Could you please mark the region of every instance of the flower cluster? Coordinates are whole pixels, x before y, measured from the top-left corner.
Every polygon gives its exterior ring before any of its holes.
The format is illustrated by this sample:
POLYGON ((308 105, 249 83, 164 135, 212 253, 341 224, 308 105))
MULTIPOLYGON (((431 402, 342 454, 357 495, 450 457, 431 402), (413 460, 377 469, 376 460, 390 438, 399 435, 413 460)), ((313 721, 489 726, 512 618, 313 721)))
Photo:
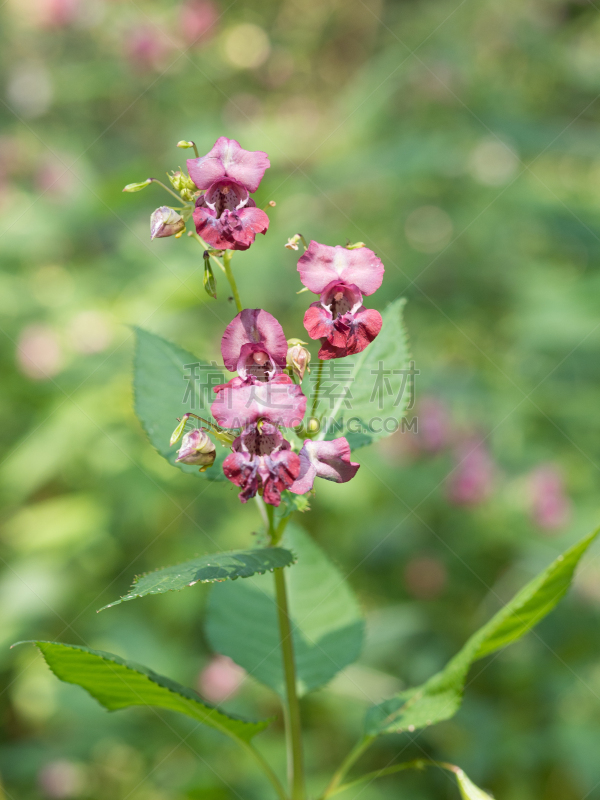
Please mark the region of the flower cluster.
POLYGON ((312 241, 304 254, 298 261, 298 270, 302 282, 307 289, 320 296, 318 301, 311 304, 304 317, 305 327, 311 339, 320 339, 321 345, 318 356, 322 360, 340 358, 361 352, 374 340, 381 330, 382 318, 376 310, 365 308, 362 303, 363 295, 371 295, 381 286, 384 270, 381 260, 370 250, 362 245, 351 249, 339 246, 332 247, 312 241))

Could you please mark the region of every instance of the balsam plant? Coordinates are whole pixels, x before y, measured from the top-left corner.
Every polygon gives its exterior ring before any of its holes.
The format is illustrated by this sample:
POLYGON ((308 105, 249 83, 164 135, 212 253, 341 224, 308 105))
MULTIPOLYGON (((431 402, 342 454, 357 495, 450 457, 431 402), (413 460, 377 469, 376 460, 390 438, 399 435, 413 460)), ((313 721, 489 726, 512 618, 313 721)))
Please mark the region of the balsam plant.
MULTIPOLYGON (((230 264, 235 251, 248 249, 269 228, 269 217, 252 199, 270 163, 266 153, 245 151, 237 142, 223 137, 201 158, 193 142, 179 142, 179 148, 193 148, 197 157, 187 160, 188 173, 177 171, 168 176, 177 205, 160 207, 151 215, 151 237, 182 236, 191 220, 194 228, 187 233, 202 246, 205 265, 204 287, 213 298, 218 290, 213 266, 226 276, 238 312, 222 333, 221 348, 223 370, 146 331, 138 330, 134 380, 136 413, 158 453, 178 468, 209 480, 229 480, 237 486, 241 503, 255 499, 265 526, 262 540, 245 550, 207 555, 136 578, 129 593, 105 609, 149 595, 182 590, 200 583, 213 583, 206 621, 207 639, 216 652, 226 655, 281 697, 288 759, 287 783, 270 765, 253 741, 273 720, 244 720, 206 702, 195 691, 110 653, 57 642, 35 641, 50 668, 59 679, 82 686, 108 710, 143 704, 177 711, 232 738, 253 759, 280 800, 306 800, 301 697, 325 684, 360 655, 364 622, 352 590, 323 552, 291 517, 307 510, 320 478, 339 483, 361 479, 351 452, 397 430, 406 406, 389 392, 380 393, 374 407, 373 377, 384 365, 391 372, 408 370, 409 356, 402 319, 403 299, 391 303, 383 314, 363 306, 363 299, 381 286, 385 266, 363 243, 331 246, 292 235, 285 246, 291 250, 305 249, 296 266, 304 289, 319 296, 307 309, 303 323, 309 337, 320 342, 313 395, 309 405, 304 390, 311 355, 301 338, 287 338, 281 325, 267 310, 244 308, 230 264), (319 402, 324 367, 328 361, 353 357, 339 381, 342 389, 331 410, 319 402), (183 400, 181 391, 186 370, 191 373, 183 400), (206 402, 206 389, 212 389, 213 402, 206 402), (351 397, 351 417, 343 421, 351 397), (238 374, 226 381, 225 372, 238 374), (179 423, 171 435, 174 417, 179 423)), ((577 564, 597 535, 595 531, 556 559, 477 632, 443 670, 421 685, 399 693, 368 710, 361 738, 319 794, 321 800, 384 775, 431 766, 451 771, 463 799, 484 800, 490 796, 475 786, 458 766, 422 759, 394 764, 377 772, 348 776, 365 750, 382 735, 426 728, 448 719, 459 710, 470 665, 519 639, 553 609, 569 587, 577 564)), ((125 186, 125 191, 139 191, 157 180, 125 186)))

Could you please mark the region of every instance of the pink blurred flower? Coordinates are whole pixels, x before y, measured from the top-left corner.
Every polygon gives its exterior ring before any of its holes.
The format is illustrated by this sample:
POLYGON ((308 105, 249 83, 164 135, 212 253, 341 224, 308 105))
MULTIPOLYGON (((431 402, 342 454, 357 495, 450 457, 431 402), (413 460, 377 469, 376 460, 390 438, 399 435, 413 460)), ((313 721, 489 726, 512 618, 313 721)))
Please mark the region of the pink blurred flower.
POLYGON ((256 191, 270 163, 267 154, 261 151, 246 151, 234 140, 220 137, 207 155, 187 161, 189 175, 197 187, 206 192, 197 199, 193 217, 198 235, 216 249, 247 250, 254 241, 257 233, 265 234, 269 226, 269 219, 265 212, 258 208, 248 194, 256 191))
POLYGON ((307 438, 299 454, 300 460, 300 472, 294 483, 289 487, 291 491, 297 494, 304 494, 312 489, 316 476, 338 483, 343 483, 352 479, 356 474, 360 465, 350 461, 351 451, 346 438, 342 437, 334 440, 315 442, 307 438))
POLYGON ((38 778, 38 784, 45 796, 58 800, 65 798, 79 797, 84 785, 84 777, 80 766, 69 761, 61 759, 46 764, 40 771, 38 778))
POLYGON ((458 447, 456 451, 456 465, 449 477, 446 486, 448 499, 455 505, 475 506, 482 503, 488 499, 493 491, 495 472, 494 463, 487 449, 481 441, 471 439, 458 447))
POLYGON ((215 655, 210 662, 202 671, 198 677, 197 686, 199 693, 208 701, 216 704, 221 703, 235 696, 246 677, 246 671, 232 661, 229 657, 221 655, 215 655))
POLYGON ((80 0, 37 0, 33 5, 34 11, 33 18, 34 24, 40 27, 49 28, 64 28, 74 23, 78 18, 81 4, 80 0))
POLYGON ((451 424, 449 412, 444 402, 437 398, 429 396, 419 400, 417 413, 418 421, 418 445, 420 449, 430 453, 438 452, 448 445, 451 437, 451 424))
POLYGON ((219 11, 215 4, 209 0, 190 0, 181 4, 180 11, 180 26, 181 34, 187 45, 191 46, 201 44, 213 36, 216 31, 216 24, 219 18, 219 11))
POLYGON ((50 379, 60 372, 63 362, 62 352, 59 340, 54 330, 46 326, 38 324, 33 324, 23 329, 18 340, 16 357, 18 367, 23 374, 35 380, 50 379))
POLYGON ((365 349, 379 334, 382 323, 381 315, 375 310, 365 309, 362 303, 363 295, 373 294, 381 285, 384 272, 383 264, 372 251, 364 247, 350 250, 340 246, 333 247, 311 241, 308 249, 299 260, 298 269, 302 283, 311 291, 320 295, 319 301, 311 304, 304 317, 304 325, 311 339, 321 339, 320 359, 339 358, 358 353, 365 349))
POLYGON ((170 48, 170 43, 164 34, 153 25, 140 25, 128 32, 124 44, 124 54, 133 67, 142 71, 153 69, 158 70, 164 65, 164 60, 170 48))
POLYGON ((558 469, 553 464, 542 464, 530 473, 528 482, 529 486, 530 516, 537 526, 548 531, 554 531, 564 527, 569 520, 571 511, 571 503, 565 492, 563 477, 558 469))

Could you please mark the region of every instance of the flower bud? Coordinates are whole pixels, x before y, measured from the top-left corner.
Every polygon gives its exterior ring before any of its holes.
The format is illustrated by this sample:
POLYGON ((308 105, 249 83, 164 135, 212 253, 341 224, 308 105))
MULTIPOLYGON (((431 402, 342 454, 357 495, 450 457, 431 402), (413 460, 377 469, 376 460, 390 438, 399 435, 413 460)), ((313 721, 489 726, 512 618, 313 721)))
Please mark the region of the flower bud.
POLYGON ((298 339, 288 339, 288 349, 286 357, 286 361, 287 367, 291 369, 301 382, 306 371, 310 372, 309 364, 311 359, 311 354, 304 345, 307 344, 298 339))
POLYGON ((178 170, 179 171, 174 171, 170 174, 166 174, 170 182, 176 191, 181 192, 196 192, 197 190, 195 185, 188 175, 178 170))
POLYGON ((169 207, 163 206, 154 211, 151 216, 151 239, 171 236, 181 233, 185 228, 185 222, 179 214, 169 207))
POLYGON ((182 445, 178 452, 177 462, 189 465, 199 465, 201 473, 204 471, 214 463, 216 455, 216 449, 214 444, 203 429, 194 429, 186 434, 183 438, 182 445))
POLYGON ((365 246, 367 245, 363 242, 358 242, 354 243, 348 243, 345 247, 346 249, 351 250, 363 248, 367 247, 365 246))
POLYGON ((193 148, 195 146, 194 142, 190 141, 181 140, 176 145, 178 148, 185 149, 193 148))
POLYGON ((172 435, 170 441, 170 446, 173 446, 180 439, 183 434, 188 420, 191 414, 187 413, 182 417, 172 435))
POLYGON ((152 181, 151 177, 143 182, 136 183, 132 183, 125 186, 122 191, 131 193, 140 191, 150 184, 152 181))
POLYGON ((287 249, 298 251, 299 247, 299 243, 302 242, 305 251, 308 246, 305 239, 303 235, 298 233, 293 236, 289 238, 287 242, 284 246, 287 249))

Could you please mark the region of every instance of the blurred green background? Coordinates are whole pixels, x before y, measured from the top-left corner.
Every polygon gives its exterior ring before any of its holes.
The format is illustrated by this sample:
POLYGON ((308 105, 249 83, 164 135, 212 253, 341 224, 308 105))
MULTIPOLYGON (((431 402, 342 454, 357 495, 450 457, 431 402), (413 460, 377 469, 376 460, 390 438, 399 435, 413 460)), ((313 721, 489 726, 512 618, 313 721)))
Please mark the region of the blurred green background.
MULTIPOLYGON (((7 0, 0 8, 0 296, 2 359, 0 495, 2 499, 0 664, 2 669, 0 773, 8 799, 169 800, 262 798, 271 790, 232 743, 183 719, 138 708, 109 715, 79 688, 57 682, 30 646, 8 650, 14 641, 36 637, 82 644, 127 656, 216 698, 240 680, 228 663, 213 659, 201 632, 206 587, 138 601, 96 615, 96 609, 124 593, 135 574, 206 552, 247 545, 259 522, 254 509, 240 506, 233 486, 209 483, 172 469, 152 450, 131 410, 132 325, 141 325, 209 359, 217 357, 221 332, 234 313, 221 280, 216 303, 203 292, 201 250, 191 239, 149 241, 149 213, 168 200, 159 187, 124 196, 122 186, 183 166, 186 153, 175 148, 178 139, 195 139, 202 154, 223 134, 269 154, 272 164, 256 196, 258 206, 274 199, 269 234, 233 261, 243 302, 278 314, 288 336, 301 336, 306 295, 297 296, 296 254, 282 247, 294 232, 331 244, 362 240, 385 261, 386 281, 368 305, 380 308, 402 294, 408 298, 407 321, 417 368, 416 403, 419 433, 398 434, 357 454, 363 468, 351 485, 322 483, 303 523, 348 576, 369 619, 367 643, 360 663, 305 701, 306 743, 314 793, 356 740, 366 705, 432 674, 499 605, 559 552, 598 523, 600 328, 600 8, 584 0, 364 0, 190 0, 184 3, 117 0, 7 0)), ((361 762, 369 770, 424 753, 457 763, 501 800, 578 800, 600 798, 600 559, 592 552, 567 600, 524 641, 472 669, 463 708, 455 719, 420 734, 384 738, 361 762)), ((457 798, 456 786, 445 774, 397 775, 347 793, 350 798, 457 798)), ((256 716, 279 713, 272 695, 247 678, 226 707, 256 716)), ((259 738, 259 748, 284 772, 281 721, 259 738)))

